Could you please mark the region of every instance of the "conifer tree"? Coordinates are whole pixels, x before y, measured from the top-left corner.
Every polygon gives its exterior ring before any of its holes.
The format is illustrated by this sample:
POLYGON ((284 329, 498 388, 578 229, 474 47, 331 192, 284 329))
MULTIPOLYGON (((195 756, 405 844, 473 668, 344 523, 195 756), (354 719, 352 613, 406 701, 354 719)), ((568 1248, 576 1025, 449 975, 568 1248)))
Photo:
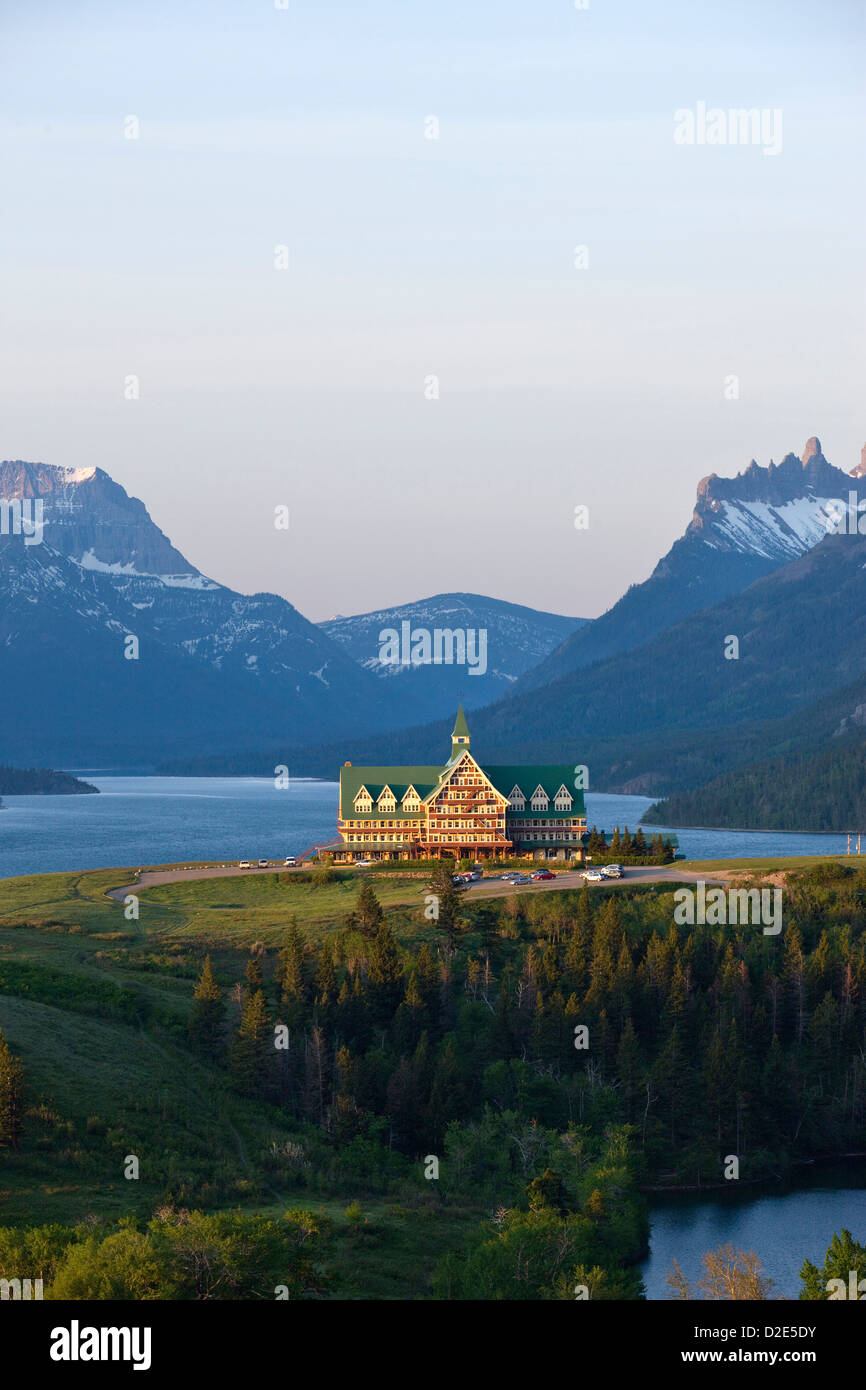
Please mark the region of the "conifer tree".
POLYGON ((461 895, 465 888, 465 884, 455 884, 447 861, 438 861, 428 885, 430 893, 437 898, 437 916, 435 920, 436 925, 445 938, 448 955, 456 954, 458 936, 461 929, 460 903, 461 895))
POLYGON ((320 950, 315 982, 315 990, 317 1001, 325 1005, 333 1001, 337 994, 337 984, 331 943, 326 941, 320 950))
POLYGON ((240 1023, 232 1043, 231 1056, 232 1071, 236 1081, 241 1088, 248 1091, 267 1090, 271 1079, 274 1040, 263 992, 256 990, 248 994, 244 1002, 240 1023))
POLYGON ((367 939, 374 939, 383 920, 383 911, 370 881, 366 879, 361 886, 355 907, 351 917, 352 923, 367 939))
POLYGON ((21 1136, 24 1092, 23 1067, 19 1058, 13 1054, 0 1031, 0 1148, 17 1148, 21 1136))
POLYGON ((801 1270, 802 1287, 799 1296, 799 1300, 829 1300, 833 1294, 836 1301, 850 1298, 853 1291, 858 1301, 862 1301, 865 1295, 859 1290, 860 1280, 866 1281, 866 1246, 855 1241, 850 1231, 843 1227, 841 1234, 835 1233, 825 1255, 823 1266, 820 1270, 807 1259, 801 1270), (827 1287, 831 1280, 841 1281, 841 1285, 827 1287))
POLYGON ((307 1006, 307 994, 303 971, 305 948, 305 941, 297 926, 296 918, 292 917, 289 926, 286 944, 280 954, 277 976, 281 984, 281 997, 280 1018, 293 1033, 303 1027, 307 1006))
POLYGON ((190 1040, 195 1047, 212 1057, 222 1048, 225 1017, 225 1005, 222 992, 213 975, 210 955, 205 958, 200 978, 194 990, 193 1003, 189 1024, 190 1040))
POLYGON ((389 925, 383 920, 378 930, 370 952, 369 961, 369 983, 376 1017, 383 1022, 392 1018, 398 1006, 403 990, 403 968, 399 949, 389 925))

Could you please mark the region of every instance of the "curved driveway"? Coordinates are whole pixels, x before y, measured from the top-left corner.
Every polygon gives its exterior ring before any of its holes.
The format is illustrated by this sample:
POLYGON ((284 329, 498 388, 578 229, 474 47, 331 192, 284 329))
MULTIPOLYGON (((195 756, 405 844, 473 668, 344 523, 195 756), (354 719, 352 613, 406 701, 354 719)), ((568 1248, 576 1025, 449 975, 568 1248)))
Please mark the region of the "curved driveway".
MULTIPOLYGON (((109 890, 106 896, 121 902, 127 894, 161 884, 224 877, 246 877, 256 874, 291 873, 298 871, 278 865, 241 870, 236 865, 150 870, 142 870, 133 883, 109 890)), ((590 888, 604 886, 618 887, 657 882, 692 884, 701 881, 709 883, 725 883, 730 875, 723 870, 714 876, 681 870, 675 866, 626 868, 622 879, 606 879, 603 884, 589 884, 590 888)), ((513 891, 552 891, 582 887, 583 875, 575 870, 557 874, 554 880, 515 885, 494 879, 483 879, 470 885, 471 896, 486 897, 504 896, 513 891)), ((407 885, 416 882, 421 880, 407 879, 407 885)), ((376 881, 377 875, 371 875, 372 881, 376 881)))

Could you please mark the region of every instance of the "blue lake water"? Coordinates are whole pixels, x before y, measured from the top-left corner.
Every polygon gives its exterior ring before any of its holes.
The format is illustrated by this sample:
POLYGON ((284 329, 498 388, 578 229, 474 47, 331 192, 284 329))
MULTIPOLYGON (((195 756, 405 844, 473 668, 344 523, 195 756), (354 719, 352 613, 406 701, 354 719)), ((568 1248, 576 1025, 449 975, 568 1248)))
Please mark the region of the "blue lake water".
MULTIPOLYGON (((281 858, 335 838, 337 811, 337 783, 298 779, 279 791, 270 779, 237 778, 142 777, 79 772, 101 790, 99 796, 6 797, 0 815, 0 877, 98 867, 125 867, 200 859, 281 858)), ((716 830, 677 830, 681 852, 694 859, 841 853, 845 851, 845 836, 716 830)), ((610 829, 628 824, 633 832, 650 798, 589 792, 586 797, 588 824, 610 829)))
POLYGON ((866 1241, 866 1161, 852 1160, 845 1163, 819 1164, 800 1171, 794 1183, 765 1185, 715 1193, 711 1197, 697 1194, 654 1195, 651 1204, 651 1252, 641 1266, 648 1299, 667 1300, 673 1294, 666 1282, 675 1258, 693 1287, 702 1274, 701 1255, 728 1243, 741 1251, 754 1251, 762 1260, 763 1272, 774 1281, 773 1297, 797 1298, 800 1290, 799 1272, 806 1257, 820 1267, 833 1235, 846 1227, 860 1243, 866 1241))

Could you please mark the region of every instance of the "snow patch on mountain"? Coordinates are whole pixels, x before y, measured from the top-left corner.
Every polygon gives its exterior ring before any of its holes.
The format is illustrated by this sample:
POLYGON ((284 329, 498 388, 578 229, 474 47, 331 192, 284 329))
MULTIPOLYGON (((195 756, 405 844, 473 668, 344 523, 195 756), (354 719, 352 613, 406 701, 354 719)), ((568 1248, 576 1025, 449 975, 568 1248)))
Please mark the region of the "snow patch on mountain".
POLYGON ((769 559, 797 557, 809 550, 834 529, 839 515, 839 499, 807 495, 776 506, 758 501, 735 501, 719 503, 719 510, 713 517, 711 532, 705 536, 706 544, 715 548, 718 544, 711 533, 717 533, 736 549, 769 559))

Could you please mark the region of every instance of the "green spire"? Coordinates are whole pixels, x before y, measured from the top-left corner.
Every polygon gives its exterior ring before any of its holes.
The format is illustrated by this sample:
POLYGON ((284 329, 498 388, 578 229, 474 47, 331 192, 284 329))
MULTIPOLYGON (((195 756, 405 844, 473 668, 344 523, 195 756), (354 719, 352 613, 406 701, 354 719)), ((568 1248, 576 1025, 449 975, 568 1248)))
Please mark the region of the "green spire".
POLYGON ((470 745, 470 736, 462 705, 462 703, 459 707, 452 735, 452 761, 463 753, 469 751, 470 745))

